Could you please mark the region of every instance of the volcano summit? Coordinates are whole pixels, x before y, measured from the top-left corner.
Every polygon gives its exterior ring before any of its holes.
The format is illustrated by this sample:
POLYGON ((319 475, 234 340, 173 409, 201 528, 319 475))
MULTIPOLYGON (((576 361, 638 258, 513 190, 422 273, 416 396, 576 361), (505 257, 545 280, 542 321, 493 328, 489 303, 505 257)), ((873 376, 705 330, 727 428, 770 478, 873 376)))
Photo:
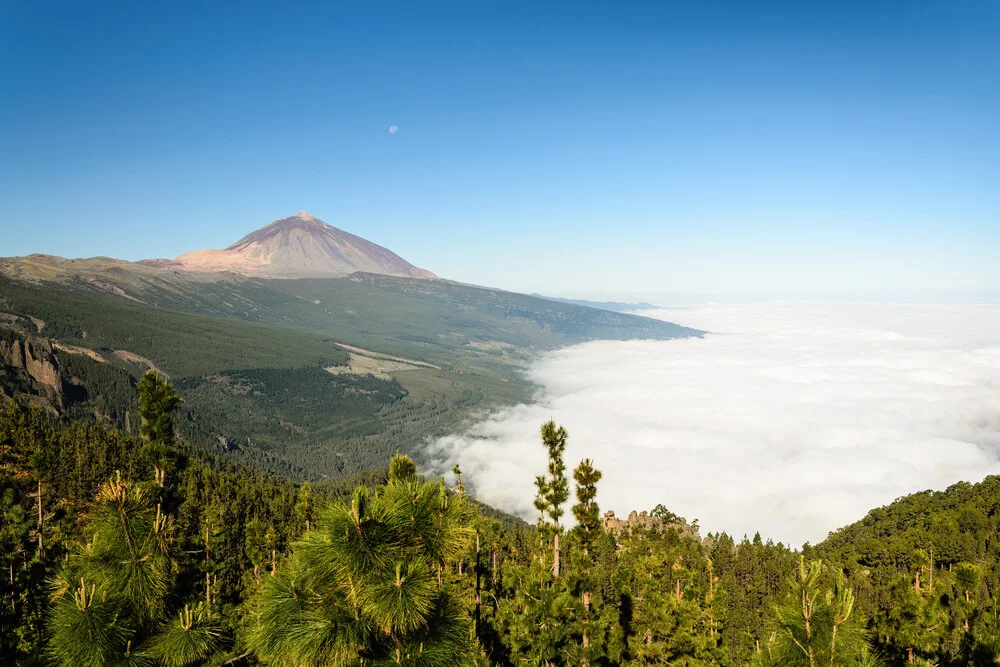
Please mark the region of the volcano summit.
POLYGON ((223 250, 207 249, 186 253, 173 260, 148 260, 142 263, 153 266, 203 272, 229 271, 241 274, 271 278, 287 278, 343 277, 356 271, 404 277, 437 278, 434 274, 411 264, 386 248, 332 226, 302 210, 295 215, 279 219, 247 235, 223 250))

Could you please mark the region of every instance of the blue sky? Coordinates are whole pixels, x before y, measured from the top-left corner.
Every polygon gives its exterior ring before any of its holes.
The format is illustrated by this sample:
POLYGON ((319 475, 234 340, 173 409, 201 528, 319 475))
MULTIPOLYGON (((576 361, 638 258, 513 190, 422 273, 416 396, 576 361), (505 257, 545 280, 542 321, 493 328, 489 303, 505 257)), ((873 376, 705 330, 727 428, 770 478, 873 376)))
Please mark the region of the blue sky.
POLYGON ((381 244, 445 277, 513 289, 579 295, 991 292, 1000 288, 1000 4, 992 0, 806 3, 515 3, 296 3, 295 8, 251 3, 35 3, 0 1, 0 256, 41 252, 66 256, 169 257, 200 247, 223 247, 258 226, 301 209, 381 244))

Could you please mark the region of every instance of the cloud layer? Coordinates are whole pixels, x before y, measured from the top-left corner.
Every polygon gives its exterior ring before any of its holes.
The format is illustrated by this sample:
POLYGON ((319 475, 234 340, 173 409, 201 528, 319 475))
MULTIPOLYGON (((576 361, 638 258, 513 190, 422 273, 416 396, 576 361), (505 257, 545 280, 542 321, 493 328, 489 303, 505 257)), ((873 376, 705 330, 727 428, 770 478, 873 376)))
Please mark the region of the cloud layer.
POLYGON ((533 520, 533 478, 544 470, 544 454, 537 434, 540 424, 551 417, 566 427, 570 435, 566 456, 568 467, 589 456, 604 473, 597 501, 620 515, 661 504, 690 519, 699 518, 704 531, 726 531, 738 537, 754 533, 795 545, 822 540, 828 532, 862 517, 868 510, 914 491, 1000 474, 1000 306, 930 306, 780 303, 761 305, 713 305, 656 311, 653 316, 714 332, 704 339, 652 342, 593 342, 547 354, 528 373, 542 388, 536 402, 496 412, 466 432, 432 442, 432 469, 441 472, 460 462, 468 484, 483 501, 533 520))

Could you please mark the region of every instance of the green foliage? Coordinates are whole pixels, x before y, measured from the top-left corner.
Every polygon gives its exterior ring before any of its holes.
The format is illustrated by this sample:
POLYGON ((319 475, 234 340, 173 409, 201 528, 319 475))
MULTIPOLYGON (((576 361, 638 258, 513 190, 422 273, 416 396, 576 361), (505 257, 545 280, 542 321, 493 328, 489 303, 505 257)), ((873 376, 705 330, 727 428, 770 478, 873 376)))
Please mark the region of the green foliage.
MULTIPOLYGON (((728 611, 722 603, 726 597, 717 591, 718 583, 706 545, 697 540, 683 536, 673 528, 662 530, 654 528, 650 530, 634 530, 619 535, 618 566, 615 571, 614 585, 629 612, 625 630, 627 663, 632 664, 673 664, 696 665, 726 662, 719 617, 726 617, 728 611)), ((732 548, 739 554, 741 547, 733 547, 730 542, 717 545, 717 556, 732 548)), ((745 664, 735 660, 730 664, 745 664)))
MULTIPOLYGON (((46 619, 55 608, 46 582, 58 574, 69 556, 68 569, 86 567, 88 592, 93 586, 95 610, 122 603, 121 593, 128 590, 135 599, 150 599, 152 589, 162 591, 164 569, 168 586, 163 600, 153 600, 146 608, 173 621, 185 603, 194 607, 206 597, 205 582, 209 576, 213 614, 229 644, 240 617, 233 612, 259 585, 259 577, 271 569, 273 553, 280 553, 304 527, 295 508, 305 495, 294 483, 208 455, 181 444, 164 450, 176 464, 165 490, 153 485, 154 469, 147 463, 142 440, 88 422, 60 426, 49 414, 25 410, 12 403, 0 412, 0 583, 0 654, 30 664, 44 664, 51 627, 46 619), (94 501, 101 486, 118 479, 132 491, 120 500, 130 519, 126 526, 110 519, 106 497, 94 501), (160 524, 166 519, 167 544, 149 537, 157 516, 155 495, 167 492, 174 509, 160 511, 160 524), (138 554, 137 561, 122 555, 120 538, 127 534, 138 554), (39 532, 36 494, 40 485, 44 521, 39 532), (148 504, 144 509, 135 494, 142 494, 148 504), (106 577, 115 584, 97 584, 106 577)), ((349 493, 356 483, 376 485, 385 481, 385 468, 351 481, 312 483, 308 494, 317 505, 349 493)), ((80 586, 79 578, 66 574, 57 605, 66 605, 80 586)), ((119 617, 130 628, 135 627, 141 613, 119 617)), ((128 660, 146 660, 134 649, 128 660)))
POLYGON ((542 425, 541 432, 543 446, 548 450, 548 477, 537 477, 535 482, 539 492, 535 502, 536 507, 552 522, 554 527, 558 532, 560 519, 563 513, 562 505, 569 499, 569 486, 565 474, 565 466, 563 458, 568 436, 566 431, 562 426, 557 427, 554 421, 549 421, 542 425))
POLYGON ((163 615, 169 589, 172 568, 170 527, 167 518, 150 507, 151 499, 145 486, 125 484, 116 478, 100 486, 86 543, 72 554, 68 562, 51 582, 56 611, 50 624, 50 653, 63 666, 117 664, 126 656, 143 654, 139 648, 144 632, 154 626, 163 615), (81 584, 74 590, 75 581, 81 584))
MULTIPOLYGON (((1000 518, 1000 478, 904 498, 799 553, 757 537, 736 541, 724 534, 699 537, 696 526, 660 506, 636 521, 602 523, 597 502, 600 473, 588 459, 574 469, 576 526, 567 532, 563 520, 569 485, 563 462, 568 442, 565 430, 550 422, 541 432, 549 459, 536 498, 542 518, 538 530, 477 503, 464 492, 420 479, 413 459, 401 454, 357 484, 341 481, 298 484, 182 443, 163 446, 158 453, 172 464, 165 479, 153 470, 141 439, 91 422, 68 424, 11 403, 0 414, 0 652, 17 664, 95 665, 346 664, 478 665, 687 665, 808 664, 810 649, 816 665, 834 665, 989 665, 1000 657, 1000 543, 995 538, 1000 518)), ((396 447, 388 431, 381 451, 396 447)))
POLYGON ((403 455, 397 453, 390 461, 389 472, 389 479, 390 483, 396 483, 405 482, 412 479, 416 474, 416 465, 410 457, 403 455))
POLYGON ((47 322, 45 333, 64 342, 101 351, 124 350, 153 360, 170 376, 196 376, 210 374, 224 369, 277 368, 344 364, 348 358, 344 351, 323 335, 293 330, 274 325, 219 318, 201 314, 178 312, 108 295, 49 283, 39 287, 0 277, 0 287, 6 300, 4 310, 20 315, 39 317, 47 322))
POLYGON ((650 515, 660 520, 664 524, 685 523, 685 519, 667 509, 663 504, 658 504, 650 511, 650 515))
POLYGON ((594 536, 599 529, 599 508, 595 500, 597 493, 597 484, 602 476, 601 472, 594 467, 591 459, 584 459, 574 471, 576 497, 578 502, 573 508, 573 514, 582 533, 580 538, 586 553, 594 536))
POLYGON ((63 380, 63 401, 65 421, 70 422, 81 419, 92 419, 115 426, 133 434, 137 425, 138 405, 136 391, 136 380, 127 369, 111 363, 103 363, 81 354, 71 354, 57 349, 56 355, 61 376, 63 380))
POLYGON ((207 377, 179 379, 176 385, 186 398, 178 419, 179 430, 186 439, 294 477, 314 479, 353 473, 384 465, 394 446, 382 439, 388 429, 398 430, 394 407, 408 394, 397 382, 368 376, 333 375, 319 368, 263 369, 216 373, 207 377))
POLYGON ((907 496, 885 507, 874 509, 863 519, 831 535, 829 539, 813 548, 813 556, 841 565, 857 595, 857 614, 869 620, 874 646, 890 664, 918 663, 957 664, 989 664, 1000 656, 1000 630, 987 619, 1000 594, 1000 544, 993 538, 1000 527, 1000 477, 989 477, 979 484, 959 483, 942 492, 923 492, 907 496))
POLYGON ((147 655, 166 667, 183 667, 196 664, 212 655, 220 645, 221 630, 210 609, 200 603, 192 607, 187 605, 177 613, 177 617, 162 625, 157 633, 150 640, 147 655))
POLYGON ((170 382, 155 371, 148 370, 139 381, 137 387, 139 395, 139 414, 141 419, 140 434, 143 438, 151 442, 166 445, 172 445, 175 441, 175 437, 172 414, 183 402, 181 398, 174 390, 170 382))
POLYGON ((294 545, 289 560, 281 566, 276 575, 265 580, 259 598, 250 604, 256 623, 251 629, 246 642, 261 660, 272 665, 324 665, 366 663, 439 666, 462 664, 469 651, 469 621, 456 606, 449 588, 441 584, 440 567, 459 555, 470 534, 462 524, 462 497, 447 494, 442 484, 437 485, 417 480, 411 460, 397 456, 390 467, 390 482, 373 494, 363 487, 356 489, 350 503, 339 505, 325 512, 314 530, 294 545))
POLYGON ((862 636, 853 625, 849 625, 855 602, 852 590, 845 585, 842 574, 837 571, 831 589, 822 584, 823 568, 821 561, 806 562, 804 557, 800 557, 798 570, 790 582, 788 596, 776 609, 773 634, 758 652, 758 664, 765 667, 832 667, 858 664, 864 657, 866 645, 862 636))
MULTIPOLYGON (((133 433, 137 424, 132 380, 149 366, 125 352, 145 358, 169 375, 186 401, 176 420, 181 439, 280 474, 314 480, 348 476, 380 466, 398 449, 417 456, 427 438, 444 435, 476 412, 526 400, 534 389, 519 371, 537 352, 595 338, 670 338, 701 333, 652 319, 557 303, 533 297, 439 281, 418 281, 360 274, 344 279, 306 280, 247 280, 229 276, 204 277, 97 259, 65 263, 27 262, 18 275, 30 276, 40 267, 46 268, 33 283, 0 276, 1 311, 46 321, 45 334, 62 343, 94 349, 107 363, 59 352, 65 366, 63 406, 55 406, 74 418, 95 418, 133 433), (431 364, 393 372, 393 379, 358 376, 324 377, 323 367, 346 366, 349 357, 341 343, 431 364)), ((23 371, 13 383, 0 372, 0 388, 8 397, 33 382, 23 371)))
POLYGON ((135 632, 135 624, 123 599, 110 593, 107 589, 81 581, 78 589, 72 590, 67 587, 55 600, 49 627, 52 637, 48 651, 55 664, 71 667, 100 667, 125 664, 132 653, 130 641, 135 632))

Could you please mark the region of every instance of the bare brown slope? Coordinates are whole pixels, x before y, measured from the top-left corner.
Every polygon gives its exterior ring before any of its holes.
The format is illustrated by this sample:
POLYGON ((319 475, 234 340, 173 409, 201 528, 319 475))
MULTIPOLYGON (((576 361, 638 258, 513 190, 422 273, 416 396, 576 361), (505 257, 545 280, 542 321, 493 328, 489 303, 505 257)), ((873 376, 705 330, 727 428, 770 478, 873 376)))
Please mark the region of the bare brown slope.
POLYGON ((223 250, 200 250, 184 254, 173 261, 150 260, 145 263, 152 265, 155 261, 159 267, 207 272, 222 271, 273 278, 342 277, 357 271, 396 276, 422 278, 436 278, 434 274, 414 266, 389 250, 360 237, 331 226, 304 211, 295 215, 280 219, 246 236, 223 250))

